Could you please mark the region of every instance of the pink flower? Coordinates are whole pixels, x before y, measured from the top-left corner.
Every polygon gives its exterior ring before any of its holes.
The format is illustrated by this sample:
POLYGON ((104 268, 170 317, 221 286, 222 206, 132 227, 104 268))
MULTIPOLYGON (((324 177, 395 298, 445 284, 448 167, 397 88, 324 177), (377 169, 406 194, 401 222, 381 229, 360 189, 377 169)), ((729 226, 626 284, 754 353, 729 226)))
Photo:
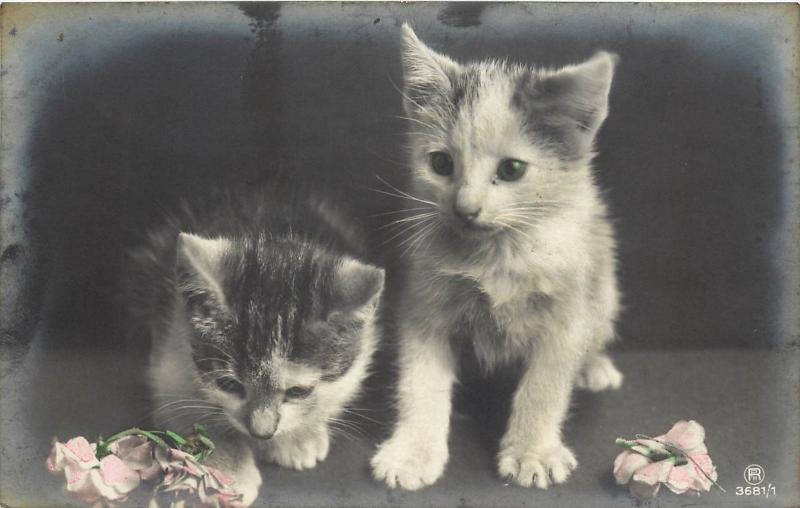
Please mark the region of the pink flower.
POLYGON ((51 472, 59 472, 64 470, 68 466, 78 469, 89 469, 99 466, 99 462, 96 456, 94 447, 83 437, 76 437, 63 444, 57 441, 54 441, 51 453, 47 460, 46 465, 51 472))
POLYGON ((636 471, 649 463, 649 461, 646 456, 628 450, 624 450, 617 457, 614 462, 614 467, 613 472, 617 483, 621 485, 628 483, 636 471))
POLYGON ((704 443, 705 433, 703 427, 695 421, 679 421, 666 434, 650 439, 641 437, 631 441, 619 440, 627 448, 616 457, 614 464, 614 475, 618 484, 629 484, 631 493, 640 498, 652 498, 657 494, 662 484, 676 494, 680 494, 691 491, 698 494, 702 491, 708 491, 718 476, 704 443))
POLYGON ((157 480, 150 506, 157 508, 160 500, 166 500, 171 508, 191 507, 196 508, 243 508, 242 497, 233 487, 234 480, 217 469, 205 466, 193 455, 178 449, 172 448, 157 434, 164 434, 177 443, 186 444, 203 459, 214 446, 201 426, 189 439, 198 440, 192 444, 189 440, 169 431, 162 433, 132 428, 114 435, 107 441, 100 440, 97 444, 88 442, 84 437, 76 437, 63 444, 54 439, 52 451, 46 462, 47 467, 51 472, 64 475, 66 481, 65 490, 73 497, 88 504, 103 506, 127 500, 130 493, 139 487, 142 481, 157 480))
POLYGON ((101 496, 111 501, 124 499, 131 491, 138 487, 140 480, 139 473, 131 468, 122 460, 118 457, 112 454, 105 457, 100 461, 99 474, 96 469, 92 471, 92 480, 101 496))
POLYGON ((139 473, 141 480, 145 481, 153 479, 161 472, 161 465, 155 460, 154 453, 154 443, 143 436, 137 435, 131 435, 122 438, 109 445, 108 450, 112 453, 117 456, 129 467, 139 473))
POLYGON ((665 484, 671 491, 677 494, 681 494, 690 491, 694 491, 698 493, 701 491, 708 491, 713 483, 712 480, 716 482, 718 475, 710 457, 707 453, 691 453, 686 456, 691 459, 686 465, 677 466, 672 468, 665 484))
MULTIPOLYGON (((171 494, 170 507, 175 508, 186 506, 197 508, 242 508, 241 497, 233 488, 234 480, 220 471, 212 467, 202 465, 191 455, 176 449, 165 450, 161 448, 156 448, 156 459, 166 472, 162 483, 155 488, 157 493, 171 494)), ((159 507, 158 502, 155 498, 151 502, 150 507, 155 508, 159 507)))
POLYGON ((91 444, 83 437, 77 437, 70 440, 65 444, 55 441, 51 454, 46 463, 49 470, 54 473, 64 472, 66 483, 66 491, 75 498, 88 503, 94 503, 102 499, 110 501, 122 500, 139 485, 140 479, 139 474, 128 466, 118 457, 110 454, 99 461, 95 454, 96 446, 91 444))

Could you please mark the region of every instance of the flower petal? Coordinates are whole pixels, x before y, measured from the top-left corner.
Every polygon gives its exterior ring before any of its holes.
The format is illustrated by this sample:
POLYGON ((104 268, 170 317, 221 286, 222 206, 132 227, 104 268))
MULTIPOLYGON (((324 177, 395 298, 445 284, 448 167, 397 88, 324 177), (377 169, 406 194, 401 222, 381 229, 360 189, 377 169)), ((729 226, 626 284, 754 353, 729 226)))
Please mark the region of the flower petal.
POLYGON ((186 460, 193 459, 193 457, 189 454, 180 450, 171 447, 170 452, 170 458, 174 460, 186 460))
POLYGON ((619 454, 615 460, 613 473, 617 484, 627 484, 636 471, 649 463, 648 459, 638 453, 632 452, 625 450, 619 454))
POLYGON ((100 460, 100 472, 103 483, 112 488, 117 492, 124 495, 135 489, 139 485, 140 481, 139 474, 118 457, 115 455, 109 455, 100 460))
POLYGON ((696 479, 696 475, 694 471, 694 467, 690 464, 674 467, 669 473, 667 480, 665 484, 671 491, 677 494, 682 494, 691 489, 696 479))
POLYGON ((66 445, 55 440, 52 448, 51 453, 46 462, 47 468, 52 472, 60 472, 70 465, 87 470, 97 466, 99 463, 92 449, 84 438, 76 438, 71 440, 66 445))
POLYGON ((694 480, 692 488, 699 491, 709 491, 712 484, 712 480, 716 481, 717 477, 717 473, 709 455, 707 454, 692 454, 688 456, 692 459, 689 463, 694 474, 694 480))
POLYGON ((122 450, 121 451, 125 455, 117 454, 131 469, 140 470, 151 468, 155 461, 153 453, 153 443, 146 442, 136 447, 122 450))
POLYGON ((141 480, 146 481, 152 480, 158 476, 162 472, 162 468, 158 461, 153 460, 150 467, 138 470, 141 480))
MULTIPOLYGON (((221 482, 212 474, 208 474, 203 479, 203 484, 207 491, 209 491, 212 497, 219 497, 219 495, 228 496, 235 496, 238 494, 228 484, 221 482)), ((215 470, 215 472, 219 472, 215 470)))
POLYGON ((199 480, 193 476, 185 474, 180 474, 172 477, 170 484, 164 489, 165 492, 186 490, 191 491, 197 491, 199 480))
POLYGON ((101 498, 101 494, 92 480, 91 475, 97 472, 96 468, 86 470, 79 467, 70 467, 69 475, 65 490, 73 497, 88 504, 93 503, 101 498))
POLYGON ((58 472, 63 471, 66 466, 71 463, 79 466, 79 461, 77 457, 62 444, 62 443, 55 441, 52 448, 51 453, 46 462, 48 470, 52 472, 58 472), (72 459, 67 462, 67 455, 72 459))
POLYGON ((225 486, 229 486, 235 484, 235 479, 219 470, 211 467, 207 467, 208 472, 218 481, 225 486))
POLYGON ((167 450, 166 450, 161 446, 157 446, 155 449, 154 454, 155 458, 161 462, 165 463, 169 461, 169 454, 167 450))
POLYGON ((148 439, 143 436, 137 435, 129 435, 119 439, 108 446, 108 450, 112 453, 118 456, 124 460, 131 451, 143 445, 150 443, 148 439))
POLYGON ((69 440, 65 445, 66 448, 74 454, 80 462, 80 463, 85 465, 85 467, 93 467, 98 464, 98 460, 92 447, 88 441, 83 436, 79 436, 69 440))
POLYGON ((650 485, 654 485, 660 482, 664 482, 667 478, 671 469, 673 468, 673 463, 667 460, 663 460, 658 462, 652 463, 638 469, 633 476, 633 481, 650 485))
POLYGON ((89 477, 95 490, 99 493, 102 498, 109 501, 115 501, 123 499, 125 495, 106 483, 99 469, 95 469, 90 472, 89 477))
POLYGON ((690 453, 703 444, 705 437, 705 432, 703 427, 693 420, 687 421, 681 420, 675 424, 665 436, 667 441, 682 449, 687 453, 690 453))

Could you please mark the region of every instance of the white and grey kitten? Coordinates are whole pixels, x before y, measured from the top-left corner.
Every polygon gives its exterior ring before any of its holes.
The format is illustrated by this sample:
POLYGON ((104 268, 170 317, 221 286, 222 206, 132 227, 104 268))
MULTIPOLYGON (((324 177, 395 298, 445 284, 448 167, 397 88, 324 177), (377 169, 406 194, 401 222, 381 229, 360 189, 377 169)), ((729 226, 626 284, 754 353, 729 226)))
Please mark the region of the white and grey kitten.
POLYGON ((384 280, 383 270, 360 262, 349 254, 350 227, 333 219, 329 209, 314 208, 272 192, 255 192, 248 196, 226 195, 219 204, 183 215, 152 234, 147 245, 135 252, 135 293, 129 304, 153 343, 148 371, 156 425, 176 431, 189 431, 195 423, 205 424, 218 447, 209 462, 233 476, 247 506, 256 498, 261 479, 256 463, 261 460, 300 470, 311 468, 328 456, 329 426, 360 389, 376 344, 374 319, 384 280))
POLYGON ((392 487, 418 489, 439 479, 448 458, 448 436, 452 386, 456 378, 456 353, 463 341, 470 341, 479 362, 486 371, 521 362, 525 370, 513 396, 512 412, 496 458, 499 475, 519 485, 543 488, 565 481, 578 463, 560 433, 574 385, 594 390, 620 387, 622 377, 603 350, 613 337, 619 301, 615 272, 615 241, 606 208, 591 172, 594 138, 608 112, 608 96, 617 56, 601 51, 586 62, 558 70, 545 70, 493 61, 461 65, 423 45, 408 25, 403 25, 404 106, 410 122, 412 189, 418 224, 401 303, 396 310, 400 342, 399 417, 393 435, 381 445, 372 462, 374 476, 392 487))

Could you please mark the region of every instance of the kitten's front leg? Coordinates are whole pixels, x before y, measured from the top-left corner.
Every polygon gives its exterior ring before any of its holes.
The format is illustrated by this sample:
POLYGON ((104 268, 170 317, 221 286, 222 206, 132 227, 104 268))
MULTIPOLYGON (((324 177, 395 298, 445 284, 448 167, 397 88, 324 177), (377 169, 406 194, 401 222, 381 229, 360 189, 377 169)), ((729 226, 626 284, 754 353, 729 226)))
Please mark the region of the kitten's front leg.
POLYGON ((233 489, 243 496, 241 502, 244 507, 252 505, 257 497, 262 480, 260 472, 255 462, 252 450, 243 440, 236 437, 231 437, 224 439, 215 439, 215 451, 208 459, 206 464, 217 469, 230 476, 234 479, 233 489))
POLYGON ((574 375, 581 363, 579 349, 574 346, 580 339, 578 326, 571 326, 562 334, 550 333, 541 337, 537 344, 527 369, 513 397, 512 410, 507 430, 501 441, 498 457, 498 469, 500 476, 526 487, 534 485, 545 490, 551 484, 564 482, 577 465, 574 455, 562 442, 561 427, 567 413, 574 375))
POLYGON ((389 487, 400 487, 411 491, 434 483, 441 475, 448 458, 447 441, 451 408, 451 389, 455 378, 453 357, 447 338, 434 336, 416 327, 404 327, 401 334, 400 357, 400 375, 398 383, 398 421, 392 437, 379 446, 378 451, 371 461, 374 476, 377 480, 386 482, 389 487))
POLYGON ((259 443, 259 455, 261 459, 275 463, 282 467, 299 470, 309 469, 314 467, 328 456, 330 439, 327 424, 321 423, 292 432, 276 435, 270 440, 259 443))

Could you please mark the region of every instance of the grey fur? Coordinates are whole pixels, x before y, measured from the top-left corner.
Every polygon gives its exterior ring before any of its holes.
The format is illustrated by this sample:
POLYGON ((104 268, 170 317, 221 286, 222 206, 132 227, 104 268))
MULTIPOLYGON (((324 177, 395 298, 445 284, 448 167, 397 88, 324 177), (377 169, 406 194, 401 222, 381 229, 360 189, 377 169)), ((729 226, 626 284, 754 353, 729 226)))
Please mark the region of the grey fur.
POLYGON ((318 204, 284 196, 279 191, 264 190, 226 193, 205 200, 204 208, 185 206, 164 226, 151 232, 148 243, 132 253, 130 311, 153 344, 149 372, 157 425, 186 432, 195 423, 203 423, 220 442, 214 460, 230 469, 244 483, 247 503, 252 502, 261 480, 252 456, 297 469, 312 467, 328 454, 328 424, 356 394, 366 373, 375 344, 373 322, 383 285, 383 271, 357 260, 352 244, 356 232, 329 215, 323 220, 318 204))
POLYGON ((421 213, 404 220, 412 241, 403 295, 395 309, 400 333, 399 421, 392 437, 381 445, 372 462, 375 477, 393 487, 416 489, 432 483, 441 475, 448 457, 447 442, 452 385, 455 380, 457 350, 468 344, 485 371, 522 363, 525 370, 512 402, 512 413, 498 453, 498 473, 523 486, 563 483, 577 463, 560 438, 573 384, 595 390, 618 387, 622 378, 604 352, 604 346, 612 339, 619 306, 616 282, 615 241, 606 206, 591 174, 594 138, 608 112, 608 95, 616 57, 600 52, 587 62, 555 71, 493 61, 459 64, 425 46, 407 25, 403 27, 404 105, 410 121, 412 187, 407 194, 421 213), (448 153, 453 170, 443 173, 433 169, 430 153, 448 153), (499 171, 509 160, 523 164, 522 176, 510 179, 499 171), (472 211, 466 223, 460 210, 472 211))

